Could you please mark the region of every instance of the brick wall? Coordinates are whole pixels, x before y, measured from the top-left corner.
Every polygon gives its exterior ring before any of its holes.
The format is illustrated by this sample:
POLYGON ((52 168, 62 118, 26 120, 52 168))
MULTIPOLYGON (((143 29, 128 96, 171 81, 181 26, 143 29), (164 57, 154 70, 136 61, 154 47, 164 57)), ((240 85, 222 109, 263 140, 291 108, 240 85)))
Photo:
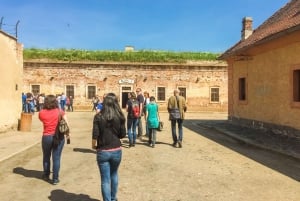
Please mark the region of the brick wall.
POLYGON ((75 109, 86 110, 92 108, 91 100, 87 98, 87 86, 92 85, 97 87, 97 94, 101 97, 104 93, 113 92, 119 95, 121 105, 124 98, 124 88, 134 91, 137 86, 147 91, 152 95, 157 97, 157 91, 158 87, 164 87, 166 91, 166 99, 158 102, 162 110, 166 109, 167 100, 172 94, 175 88, 181 87, 186 89, 186 95, 189 111, 227 111, 227 64, 222 62, 208 62, 184 64, 164 64, 110 63, 70 62, 33 61, 24 61, 24 68, 23 91, 31 91, 31 85, 40 85, 40 93, 51 94, 57 94, 65 92, 66 85, 73 85, 75 90, 75 96, 74 103, 75 109), (219 87, 220 97, 218 102, 210 103, 210 87, 219 87))

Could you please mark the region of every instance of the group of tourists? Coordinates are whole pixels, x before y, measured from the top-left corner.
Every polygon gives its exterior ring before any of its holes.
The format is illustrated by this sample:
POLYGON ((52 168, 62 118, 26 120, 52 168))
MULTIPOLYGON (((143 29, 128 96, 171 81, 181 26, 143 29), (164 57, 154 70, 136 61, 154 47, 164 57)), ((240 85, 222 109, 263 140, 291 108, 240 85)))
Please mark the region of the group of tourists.
MULTIPOLYGON (((123 112, 120 106, 118 98, 114 93, 105 94, 101 103, 101 108, 98 108, 99 100, 96 106, 96 113, 93 120, 92 139, 92 149, 96 149, 96 158, 101 178, 101 189, 103 200, 108 201, 117 200, 118 182, 118 169, 122 159, 122 144, 121 139, 128 135, 129 144, 129 148, 134 147, 136 143, 136 139, 142 136, 143 130, 142 120, 145 121, 145 134, 148 138, 148 143, 150 147, 155 147, 156 139, 156 132, 159 125, 160 118, 159 113, 159 107, 155 100, 155 96, 150 96, 147 91, 142 92, 142 88, 137 88, 135 92, 128 93, 128 100, 126 104, 127 117, 123 112)), ((60 119, 61 118, 68 122, 64 108, 61 102, 64 98, 62 93, 59 104, 57 96, 49 95, 45 97, 43 108, 39 113, 39 118, 43 125, 42 145, 43 157, 43 179, 55 185, 59 183, 59 175, 61 155, 65 143, 65 139, 61 140, 58 146, 53 147, 53 137, 57 131, 57 126, 60 119), (50 164, 51 154, 52 156, 52 168, 53 172, 52 179, 50 179, 50 164)), ((169 98, 167 107, 170 116, 172 135, 172 146, 182 148, 183 132, 183 127, 184 114, 186 110, 186 102, 184 97, 179 95, 179 90, 175 89, 173 95, 169 98), (176 132, 176 123, 178 127, 178 136, 176 132)), ((70 138, 70 131, 68 136, 70 138)))
MULTIPOLYGON (((44 93, 34 95, 34 94, 29 92, 27 93, 22 92, 22 112, 28 113, 32 113, 41 111, 44 107, 45 94, 42 94, 44 93)), ((67 107, 67 111, 73 111, 73 98, 72 96, 68 96, 68 97, 63 93, 56 95, 56 98, 59 109, 65 111, 67 107)))
POLYGON ((34 95, 31 93, 30 92, 26 93, 23 92, 22 95, 22 112, 28 113, 32 113, 32 114, 37 111, 39 111, 43 109, 44 102, 44 98, 45 98, 44 94, 40 94, 34 95))
POLYGON ((67 107, 67 111, 69 111, 73 112, 74 108, 73 110, 73 99, 75 99, 71 96, 67 96, 64 93, 58 94, 57 93, 56 98, 59 109, 63 110, 64 111, 65 111, 67 107))

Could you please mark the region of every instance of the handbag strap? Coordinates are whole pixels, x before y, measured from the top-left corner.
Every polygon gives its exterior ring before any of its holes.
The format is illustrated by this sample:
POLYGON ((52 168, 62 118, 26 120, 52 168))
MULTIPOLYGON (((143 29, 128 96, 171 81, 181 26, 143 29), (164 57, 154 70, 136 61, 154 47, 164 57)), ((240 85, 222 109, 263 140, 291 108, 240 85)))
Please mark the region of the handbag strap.
POLYGON ((179 103, 178 96, 175 96, 176 100, 176 104, 178 109, 179 109, 179 103))
POLYGON ((58 115, 58 124, 59 122, 62 118, 62 116, 60 110, 58 109, 59 114, 58 115))

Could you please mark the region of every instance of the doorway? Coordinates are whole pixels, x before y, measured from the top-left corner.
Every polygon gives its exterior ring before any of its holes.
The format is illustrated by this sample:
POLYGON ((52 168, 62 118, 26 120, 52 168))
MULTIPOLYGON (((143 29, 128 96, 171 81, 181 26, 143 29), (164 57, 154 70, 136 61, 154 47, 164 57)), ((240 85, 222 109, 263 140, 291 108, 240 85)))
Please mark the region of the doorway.
POLYGON ((131 92, 132 92, 132 86, 121 86, 121 106, 122 108, 126 108, 126 106, 128 99, 128 93, 131 92))

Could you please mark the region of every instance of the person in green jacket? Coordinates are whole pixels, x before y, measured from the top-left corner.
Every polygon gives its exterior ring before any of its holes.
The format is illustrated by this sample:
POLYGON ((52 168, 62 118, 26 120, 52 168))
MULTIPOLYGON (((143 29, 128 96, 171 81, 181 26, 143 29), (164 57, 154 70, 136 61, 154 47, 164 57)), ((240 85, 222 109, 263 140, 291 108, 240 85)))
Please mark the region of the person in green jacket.
POLYGON ((156 132, 159 125, 159 119, 158 106, 155 101, 155 97, 153 96, 150 97, 150 102, 146 107, 146 121, 149 131, 149 142, 148 140, 149 146, 150 146, 154 148, 155 147, 156 139, 156 132))

